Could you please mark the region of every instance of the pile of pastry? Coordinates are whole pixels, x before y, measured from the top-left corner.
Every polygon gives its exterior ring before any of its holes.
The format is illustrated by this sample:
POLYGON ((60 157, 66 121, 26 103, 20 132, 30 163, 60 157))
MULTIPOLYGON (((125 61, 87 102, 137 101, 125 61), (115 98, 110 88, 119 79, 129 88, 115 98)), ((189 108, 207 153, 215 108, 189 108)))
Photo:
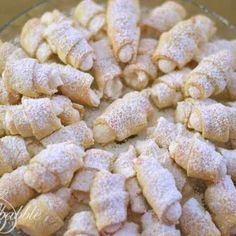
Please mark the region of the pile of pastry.
POLYGON ((16 228, 31 236, 46 236, 54 234, 69 236, 81 235, 146 236, 172 235, 211 236, 236 234, 236 189, 233 182, 236 178, 236 98, 236 41, 216 38, 216 27, 211 19, 203 15, 187 16, 184 6, 169 0, 142 15, 138 0, 109 0, 105 7, 91 0, 82 0, 69 16, 57 10, 43 14, 40 18, 34 18, 25 23, 20 34, 20 46, 7 42, 0 42, 0 69, 2 76, 0 83, 0 159, 0 198, 9 203, 6 207, 20 208, 16 228), (96 111, 92 126, 84 118, 90 110, 96 111), (106 148, 110 145, 125 146, 118 154, 106 148), (174 115, 168 118, 160 116, 171 107, 174 115), (101 104, 106 104, 105 109, 101 109, 101 104))

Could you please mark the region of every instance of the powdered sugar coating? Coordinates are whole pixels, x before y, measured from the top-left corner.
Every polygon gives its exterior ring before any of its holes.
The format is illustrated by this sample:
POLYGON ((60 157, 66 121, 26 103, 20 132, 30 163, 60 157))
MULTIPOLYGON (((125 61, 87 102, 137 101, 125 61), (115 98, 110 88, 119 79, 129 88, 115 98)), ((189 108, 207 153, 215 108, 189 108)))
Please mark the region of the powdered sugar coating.
POLYGON ((4 174, 4 173, 13 171, 15 169, 28 163, 30 159, 30 156, 27 150, 26 145, 24 139, 18 136, 6 136, 0 139, 0 167, 0 175, 4 174))
POLYGON ((225 50, 221 50, 223 51, 218 52, 203 59, 197 67, 188 75, 187 80, 185 86, 185 93, 190 96, 196 99, 203 99, 223 92, 227 84, 230 79, 233 72, 235 66, 234 61, 235 58, 231 51, 225 50), (194 87, 199 90, 199 95, 192 94, 190 89, 194 87))
POLYGON ((171 158, 173 158, 176 163, 187 171, 187 175, 193 177, 214 182, 217 182, 226 175, 226 166, 223 157, 219 153, 214 150, 214 148, 204 141, 199 139, 195 137, 190 138, 181 136, 179 136, 176 140, 171 143, 169 148, 170 152, 171 158))
MULTIPOLYGON (((0 197, 11 204, 14 207, 19 207, 26 203, 32 198, 35 196, 35 192, 29 186, 25 184, 24 179, 24 175, 27 169, 27 167, 25 166, 21 166, 15 170, 10 173, 7 173, 2 176, 0 180, 0 197)), ((8 209, 11 210, 13 209, 8 209)))
POLYGON ((180 69, 184 67, 187 63, 191 61, 197 52, 199 47, 200 43, 205 42, 212 36, 212 31, 214 31, 214 27, 213 23, 210 19, 205 16, 201 15, 197 15, 187 20, 180 22, 176 25, 169 31, 161 35, 158 46, 153 56, 153 60, 156 61, 163 59, 171 61, 180 69), (207 33, 204 29, 208 29, 207 33))
POLYGON ((104 38, 100 40, 93 43, 92 46, 95 52, 96 58, 95 63, 94 61, 93 73, 98 87, 100 92, 101 92, 101 96, 103 96, 106 98, 110 98, 114 99, 118 98, 121 94, 122 90, 122 82, 121 84, 120 79, 122 72, 122 71, 114 56, 112 51, 111 46, 107 38, 104 38), (112 89, 116 91, 109 91, 108 84, 109 83, 110 83, 114 84, 115 88, 112 89))
POLYGON ((177 23, 185 18, 187 13, 183 6, 173 1, 167 1, 161 5, 156 7, 151 11, 147 17, 143 19, 142 24, 144 28, 155 30, 156 34, 160 34, 171 29, 177 23))
MULTIPOLYGON (((53 52, 57 54, 60 59, 66 64, 70 64, 72 66, 76 68, 82 68, 83 70, 82 64, 83 60, 87 57, 91 57, 93 62, 94 56, 93 50, 86 40, 83 32, 78 28, 77 29, 73 27, 67 22, 61 21, 63 22, 55 22, 48 26, 44 33, 44 36, 49 44, 53 52)), ((91 69, 92 65, 91 67, 88 69, 91 69)))
POLYGON ((19 216, 17 222, 17 228, 22 230, 23 232, 28 233, 35 235, 49 235, 53 234, 59 230, 63 225, 63 221, 65 217, 69 214, 70 208, 69 203, 70 193, 69 189, 64 188, 57 191, 58 192, 43 194, 32 200, 24 207, 19 216), (29 214, 33 215, 36 210, 38 217, 28 217, 29 214), (62 197, 61 194, 67 195, 67 198, 62 197))
POLYGON ((48 98, 32 99, 27 98, 22 100, 22 106, 32 130, 33 135, 38 139, 41 139, 49 135, 58 129, 61 128, 61 123, 54 112, 53 111, 52 105, 49 99, 48 98))
POLYGON ((120 99, 118 99, 109 106, 101 116, 97 117, 94 123, 94 128, 100 124, 106 125, 113 130, 114 134, 115 132, 116 140, 120 141, 132 135, 136 134, 142 130, 147 126, 148 119, 152 112, 152 107, 148 99, 145 94, 136 92, 130 92, 120 99))
POLYGON ((74 214, 70 220, 68 228, 64 235, 66 236, 81 235, 99 236, 99 234, 97 230, 94 217, 92 212, 90 211, 83 211, 75 214, 74 214))
POLYGON ((97 173, 92 186, 90 194, 90 199, 91 199, 89 204, 93 211, 95 216, 96 222, 97 227, 99 231, 105 231, 106 233, 106 228, 122 223, 126 220, 127 214, 128 194, 124 191, 125 187, 125 181, 124 177, 118 174, 112 174, 104 170, 97 173))
POLYGON ((28 164, 27 170, 24 176, 24 179, 27 184, 33 188, 38 192, 47 192, 60 186, 65 186, 70 183, 74 173, 76 171, 83 166, 82 156, 84 156, 84 152, 80 147, 73 144, 65 143, 58 144, 50 145, 46 149, 42 151, 31 160, 29 166, 28 164))
POLYGON ((115 236, 138 236, 139 234, 139 226, 136 224, 132 222, 127 222, 123 225, 124 226, 112 235, 115 236))
POLYGON ((19 59, 25 58, 29 57, 28 56, 22 49, 17 47, 11 43, 7 42, 2 43, 1 41, 0 46, 0 71, 1 73, 4 71, 6 64, 13 62, 19 59))
POLYGON ((142 222, 143 231, 142 232, 142 236, 149 236, 164 235, 179 236, 181 235, 179 230, 176 229, 173 225, 171 226, 161 223, 157 216, 156 215, 153 211, 149 210, 143 215, 141 220, 142 222))
POLYGON ((172 222, 168 217, 168 209, 176 204, 176 209, 182 196, 180 192, 176 189, 175 181, 173 175, 166 169, 162 167, 158 160, 151 156, 141 155, 135 163, 135 167, 137 174, 137 178, 140 185, 143 193, 146 199, 157 215, 160 220, 164 223, 171 224, 176 224, 180 215, 177 213, 175 221, 172 222))
POLYGON ((155 141, 160 147, 164 148, 168 148, 171 142, 175 140, 179 135, 184 136, 191 137, 192 135, 184 126, 180 124, 176 124, 163 117, 159 117, 158 121, 156 126, 149 129, 149 137, 155 140, 155 141))
POLYGON ((73 124, 64 127, 64 126, 47 137, 41 140, 41 142, 44 146, 48 146, 48 145, 60 143, 65 142, 71 142, 76 144, 85 148, 87 148, 93 145, 94 143, 93 137, 92 130, 89 129, 84 121, 80 121, 73 124))
POLYGON ((180 221, 180 225, 183 232, 187 235, 197 236, 200 235, 214 235, 219 236, 221 235, 219 231, 216 227, 212 220, 210 215, 203 207, 195 198, 190 198, 183 206, 183 210, 182 215, 180 221))
POLYGON ((9 92, 19 93, 25 96, 32 97, 38 97, 44 95, 51 95, 58 92, 58 87, 62 85, 63 83, 60 76, 58 69, 48 64, 39 64, 36 60, 32 59, 25 58, 25 59, 18 60, 13 63, 7 65, 4 71, 3 76, 3 81, 6 88, 9 92))
POLYGON ((172 160, 169 153, 167 149, 161 148, 157 145, 153 139, 147 139, 143 141, 137 141, 135 146, 138 153, 144 155, 151 156, 157 159, 163 167, 169 170, 175 178, 176 186, 180 192, 182 192, 187 183, 187 176, 179 166, 172 160))
POLYGON ((44 39, 43 35, 46 28, 46 26, 42 23, 40 19, 36 18, 33 18, 28 21, 25 24, 22 29, 20 37, 20 42, 23 49, 32 57, 36 58, 42 63, 47 61, 53 54, 53 53, 49 46, 44 39))
POLYGON ((77 102, 84 105, 93 106, 98 106, 100 102, 100 100, 98 96, 91 88, 94 78, 88 73, 82 72, 68 65, 67 66, 63 66, 58 64, 54 65, 59 68, 61 78, 63 82, 63 87, 62 85, 60 89, 62 93, 62 94, 70 98, 72 101, 77 102))
POLYGON ((156 79, 157 75, 157 66, 153 63, 151 59, 155 49, 157 47, 158 41, 154 39, 150 38, 144 38, 140 40, 137 56, 136 60, 131 64, 127 65, 124 70, 124 78, 128 86, 129 86, 137 90, 141 90, 147 87, 149 81, 156 79), (140 81, 139 75, 142 71, 145 75, 145 81, 141 80, 140 81))
POLYGON ((137 0, 132 0, 128 1, 122 0, 112 0, 108 2, 107 15, 107 32, 110 40, 112 44, 114 54, 119 61, 122 61, 120 54, 121 49, 127 45, 132 51, 131 58, 127 61, 123 62, 127 62, 135 60, 137 53, 139 37, 140 37, 140 30, 137 25, 139 21, 140 14, 139 3, 137 0))
POLYGON ((190 73, 190 69, 188 68, 183 68, 183 69, 179 71, 175 71, 163 76, 159 77, 157 82, 152 86, 151 91, 151 97, 155 105, 159 108, 164 108, 174 106, 176 106, 177 102, 178 102, 182 100, 184 96, 183 91, 186 78, 186 76, 190 73))
POLYGON ((74 13, 74 19, 78 22, 84 27, 91 31, 92 34, 95 35, 103 29, 105 25, 105 10, 103 6, 98 4, 92 0, 82 0, 77 6, 74 13))
POLYGON ((225 176, 219 183, 210 185, 207 189, 205 193, 205 201, 210 210, 211 214, 212 212, 213 219, 223 235, 230 235, 232 229, 235 227, 236 223, 236 190, 234 184, 231 179, 230 176, 225 176))
POLYGON ((134 147, 130 145, 128 150, 126 152, 120 153, 120 154, 116 160, 114 164, 114 170, 112 170, 116 173, 118 173, 124 176, 126 179, 134 177, 136 175, 134 167, 134 163, 133 162, 136 157, 136 153, 134 147))

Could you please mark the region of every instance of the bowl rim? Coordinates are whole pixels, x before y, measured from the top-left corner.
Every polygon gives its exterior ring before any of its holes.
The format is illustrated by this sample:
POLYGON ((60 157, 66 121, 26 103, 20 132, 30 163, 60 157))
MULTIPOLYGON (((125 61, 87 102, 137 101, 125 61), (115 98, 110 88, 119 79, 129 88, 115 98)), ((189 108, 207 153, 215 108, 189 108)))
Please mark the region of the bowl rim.
MULTIPOLYGON (((204 5, 197 2, 197 0, 181 0, 181 1, 195 5, 195 7, 197 7, 205 13, 211 16, 216 19, 222 23, 231 30, 235 32, 236 34, 236 26, 224 17, 219 14, 215 11, 212 10, 204 5)), ((40 1, 35 3, 31 6, 22 11, 21 11, 14 16, 9 20, 7 22, 0 26, 0 34, 10 26, 15 23, 18 19, 31 11, 44 4, 51 2, 53 0, 40 0, 40 1)), ((81 0, 77 1, 80 2, 81 0)))

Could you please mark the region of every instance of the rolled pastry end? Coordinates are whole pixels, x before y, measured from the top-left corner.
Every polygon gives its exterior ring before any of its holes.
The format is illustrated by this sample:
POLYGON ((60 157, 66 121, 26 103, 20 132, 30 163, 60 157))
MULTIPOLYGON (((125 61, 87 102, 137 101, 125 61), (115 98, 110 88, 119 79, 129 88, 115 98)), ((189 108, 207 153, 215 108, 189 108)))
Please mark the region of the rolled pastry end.
POLYGON ((202 130, 202 123, 201 118, 196 111, 193 111, 190 116, 189 121, 189 125, 188 123, 189 128, 191 128, 197 131, 201 132, 202 130))
POLYGON ((173 223, 174 222, 178 223, 178 221, 182 213, 182 209, 180 203, 178 202, 176 202, 172 204, 169 208, 165 214, 166 221, 169 222, 173 223))
POLYGON ((90 89, 89 93, 90 103, 92 106, 97 107, 98 107, 100 103, 100 99, 97 93, 91 89, 90 89))
POLYGON ((105 18, 103 14, 101 14, 96 16, 89 22, 89 23, 88 27, 89 31, 97 33, 95 32, 97 32, 101 29, 102 29, 105 24, 105 18))
POLYGON ((209 97, 214 93, 215 89, 213 85, 207 76, 200 74, 194 74, 196 75, 191 75, 191 76, 187 81, 186 85, 185 86, 185 94, 195 99, 204 99, 209 97))
POLYGON ((119 78, 118 77, 111 80, 107 81, 106 85, 104 89, 104 93, 105 97, 112 99, 116 99, 120 97, 122 93, 122 90, 123 86, 119 78))
POLYGON ((50 71, 49 78, 49 85, 51 89, 57 90, 58 87, 63 85, 63 83, 61 79, 60 75, 57 69, 53 69, 50 71))
POLYGON ((38 192, 38 193, 47 192, 54 188, 54 187, 58 185, 58 179, 56 179, 56 177, 49 172, 43 167, 36 163, 35 164, 31 164, 26 171, 24 175, 24 180, 27 185, 38 192))
POLYGON ((158 65, 159 69, 163 72, 165 73, 169 73, 173 71, 176 67, 176 64, 173 62, 169 60, 161 59, 160 61, 159 59, 158 65))
POLYGON ((104 144, 111 142, 116 138, 113 131, 112 131, 110 127, 104 124, 99 124, 94 126, 93 131, 94 138, 97 143, 104 144))
POLYGON ((83 60, 80 65, 80 69, 84 71, 88 71, 93 67, 94 59, 93 55, 92 54, 88 54, 83 60))
POLYGON ((119 60, 124 63, 128 63, 129 62, 133 59, 134 51, 133 47, 130 45, 128 44, 126 45, 120 49, 118 56, 119 60))
POLYGON ((197 99, 201 97, 201 93, 200 90, 196 87, 191 86, 190 88, 189 86, 188 93, 192 98, 197 99))
POLYGON ((42 43, 41 43, 36 52, 36 58, 42 63, 44 63, 50 59, 50 58, 53 54, 53 53, 48 44, 44 42, 42 43))
POLYGON ((148 84, 149 80, 149 76, 145 72, 141 71, 136 71, 138 72, 133 72, 133 73, 128 75, 125 77, 126 83, 132 87, 133 88, 137 90, 141 90, 145 88, 148 84))
POLYGON ((103 230, 104 233, 111 234, 115 232, 121 228, 122 224, 123 223, 118 223, 116 224, 115 224, 111 226, 105 227, 103 230))

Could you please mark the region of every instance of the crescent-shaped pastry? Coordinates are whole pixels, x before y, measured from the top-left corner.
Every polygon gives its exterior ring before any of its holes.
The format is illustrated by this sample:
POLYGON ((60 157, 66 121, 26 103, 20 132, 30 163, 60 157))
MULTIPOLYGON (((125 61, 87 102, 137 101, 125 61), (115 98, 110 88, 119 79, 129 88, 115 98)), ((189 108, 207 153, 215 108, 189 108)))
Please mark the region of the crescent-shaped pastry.
POLYGON ((140 35, 140 29, 138 26, 140 15, 139 0, 128 0, 130 1, 122 0, 109 0, 107 8, 107 32, 112 45, 114 54, 118 61, 124 63, 128 63, 132 61, 135 61, 137 54, 138 47, 140 35))
POLYGON ((146 128, 148 120, 152 113, 153 109, 151 104, 147 97, 144 93, 134 92, 130 92, 122 98, 118 99, 108 106, 104 113, 95 119, 93 126, 93 132, 96 142, 103 144, 106 144, 112 141, 116 140, 121 141, 130 136, 137 134, 145 128, 146 128))
POLYGON ((214 24, 211 19, 203 15, 198 15, 184 21, 181 21, 177 24, 171 29, 167 32, 163 33, 160 38, 158 46, 153 56, 153 61, 157 63, 161 71, 168 73, 172 71, 177 67, 178 69, 182 69, 186 64, 192 60, 198 51, 199 47, 202 43, 206 43, 209 39, 216 31, 214 24))

